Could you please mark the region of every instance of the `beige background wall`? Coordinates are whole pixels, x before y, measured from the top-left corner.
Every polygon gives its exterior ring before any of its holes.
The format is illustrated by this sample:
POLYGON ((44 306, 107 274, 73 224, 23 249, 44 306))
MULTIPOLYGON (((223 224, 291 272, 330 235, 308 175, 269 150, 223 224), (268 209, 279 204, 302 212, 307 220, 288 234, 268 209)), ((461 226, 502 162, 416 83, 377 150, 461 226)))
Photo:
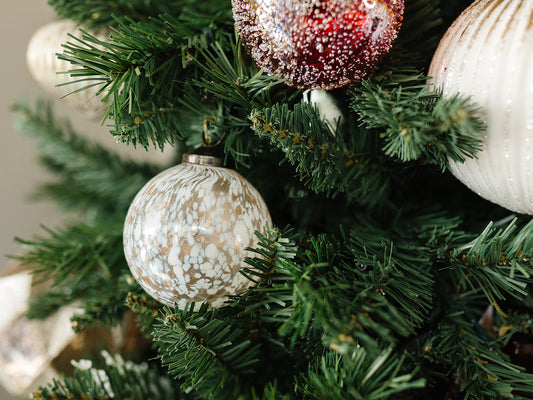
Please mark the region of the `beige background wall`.
POLYGON ((40 26, 54 19, 53 11, 47 6, 46 0, 5 1, 4 5, 8 8, 7 17, 0 26, 0 54, 2 54, 0 68, 1 93, 0 98, 0 112, 2 143, 0 147, 0 185, 2 193, 0 211, 0 266, 7 263, 6 253, 15 254, 19 251, 19 247, 12 239, 15 235, 26 238, 34 232, 38 232, 40 223, 54 224, 59 214, 49 205, 41 203, 37 204, 26 201, 36 185, 46 179, 46 174, 37 163, 37 153, 29 140, 16 134, 13 128, 13 116, 8 108, 23 95, 32 98, 43 93, 31 77, 26 66, 25 58, 26 46, 33 32, 40 26))
MULTIPOLYGON (((0 274, 10 262, 5 254, 19 254, 22 250, 19 245, 12 240, 16 236, 28 239, 42 232, 40 224, 55 228, 64 218, 53 204, 32 202, 28 198, 39 184, 51 178, 38 163, 38 153, 30 139, 19 136, 13 129, 13 116, 9 109, 10 105, 23 96, 31 101, 46 94, 33 80, 26 66, 25 55, 27 45, 33 32, 43 25, 55 19, 53 10, 48 7, 46 0, 24 0, 3 2, 7 10, 7 17, 0 26, 0 52, 1 56, 0 73, 1 90, 0 99, 0 114, 2 142, 0 148, 0 185, 1 195, 0 218, 0 274)), ((87 133, 112 147, 120 147, 121 152, 138 158, 164 161, 165 157, 159 152, 147 153, 142 150, 127 149, 124 145, 115 144, 105 128, 99 127, 99 122, 89 120, 81 113, 67 105, 63 99, 62 105, 56 108, 58 114, 70 120, 78 131, 87 133)), ((0 386, 0 400, 5 400, 10 398, 0 386)), ((2 304, 0 312, 10 306, 2 304)))
MULTIPOLYGON (((40 169, 36 160, 36 152, 28 141, 16 135, 12 126, 12 114, 9 110, 10 105, 23 95, 34 96, 40 92, 30 76, 25 64, 25 56, 26 46, 34 30, 41 25, 53 19, 53 12, 47 7, 46 1, 25 0, 4 2, 4 7, 7 7, 7 17, 0 26, 0 55, 2 53, 0 71, 1 92, 0 99, 0 112, 2 143, 0 147, 0 182, 1 192, 0 217, 0 272, 8 262, 5 254, 16 254, 20 247, 11 239, 15 236, 28 237, 38 230, 40 223, 53 224, 58 220, 59 215, 52 206, 45 204, 33 204, 27 201, 33 187, 45 178, 45 173, 40 169)), ((4 389, 0 387, 0 399, 10 399, 4 389)), ((10 305, 2 305, 1 310, 10 305)))

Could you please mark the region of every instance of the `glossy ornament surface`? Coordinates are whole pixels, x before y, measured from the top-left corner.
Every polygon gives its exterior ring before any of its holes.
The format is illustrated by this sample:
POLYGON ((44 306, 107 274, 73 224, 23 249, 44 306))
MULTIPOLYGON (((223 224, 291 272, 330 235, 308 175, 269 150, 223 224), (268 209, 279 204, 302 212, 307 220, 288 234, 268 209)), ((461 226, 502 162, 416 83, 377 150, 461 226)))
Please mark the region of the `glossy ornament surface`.
POLYGON ((457 93, 467 96, 482 107, 487 128, 483 141, 483 148, 476 159, 468 159, 463 163, 450 161, 450 171, 464 184, 482 197, 515 212, 533 214, 533 25, 533 1, 511 0, 478 0, 463 12, 453 24, 442 39, 434 56, 429 72, 435 85, 443 90, 444 96, 452 96, 457 93))
POLYGON ((232 0, 234 20, 237 31, 257 65, 271 75, 278 75, 288 80, 289 85, 301 88, 320 89, 330 89, 340 87, 367 75, 390 49, 400 27, 404 8, 403 0, 232 0))
POLYGON ((254 246, 258 243, 254 232, 272 225, 269 211, 258 191, 236 171, 213 165, 213 157, 186 155, 183 163, 162 172, 147 183, 136 196, 129 209, 124 226, 124 250, 128 264, 133 275, 146 292, 160 302, 170 306, 176 303, 183 308, 187 302, 196 302, 197 309, 202 302, 209 302, 214 307, 221 307, 229 295, 238 295, 253 283, 239 272, 248 253, 245 248, 254 246))
MULTIPOLYGON (((57 98, 63 98, 77 108, 85 112, 90 116, 96 117, 105 106, 101 100, 104 95, 97 95, 100 85, 73 93, 91 83, 87 81, 75 82, 79 79, 63 72, 74 69, 81 68, 58 58, 57 54, 63 53, 64 49, 62 45, 75 40, 69 34, 81 39, 79 27, 74 21, 66 20, 58 20, 45 25, 40 28, 32 35, 26 53, 26 59, 29 70, 35 80, 49 93, 57 98), (74 82, 64 86, 57 86, 68 82, 74 82)), ((106 40, 107 34, 103 31, 90 31, 92 35, 102 40, 106 40)))

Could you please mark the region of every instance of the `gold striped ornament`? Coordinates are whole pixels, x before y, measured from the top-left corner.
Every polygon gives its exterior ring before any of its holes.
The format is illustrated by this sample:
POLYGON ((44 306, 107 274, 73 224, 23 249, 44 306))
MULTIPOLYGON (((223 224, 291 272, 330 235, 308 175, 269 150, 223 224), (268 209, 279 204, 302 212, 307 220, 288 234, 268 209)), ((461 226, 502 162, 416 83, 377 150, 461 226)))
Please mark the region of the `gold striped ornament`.
MULTIPOLYGON (((74 40, 69 34, 81 39, 82 34, 77 24, 70 20, 58 20, 45 25, 38 29, 31 38, 27 48, 26 57, 28 68, 34 79, 51 95, 58 99, 64 97, 68 102, 89 115, 95 117, 99 115, 106 105, 102 101, 104 94, 96 94, 102 85, 94 86, 78 92, 75 91, 92 83, 88 81, 76 82, 61 86, 56 86, 69 82, 78 81, 80 77, 74 77, 64 72, 81 68, 59 58, 56 56, 64 51, 63 45, 74 40)), ((104 42, 108 36, 106 30, 98 31, 86 31, 104 42)))
POLYGON ((482 197, 517 213, 533 214, 533 0, 477 0, 462 13, 444 35, 433 58, 428 74, 437 88, 441 88, 446 98, 458 93, 467 96, 482 107, 487 128, 483 138, 483 147, 475 159, 467 159, 464 163, 449 161, 450 170, 456 178, 482 197))

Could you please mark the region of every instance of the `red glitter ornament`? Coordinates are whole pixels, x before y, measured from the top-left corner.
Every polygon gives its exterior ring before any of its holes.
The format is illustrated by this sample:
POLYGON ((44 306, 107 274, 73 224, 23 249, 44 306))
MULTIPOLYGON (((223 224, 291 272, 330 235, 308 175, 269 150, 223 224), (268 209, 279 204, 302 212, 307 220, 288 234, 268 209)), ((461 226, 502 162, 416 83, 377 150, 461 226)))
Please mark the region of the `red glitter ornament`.
POLYGON ((301 88, 318 89, 328 89, 337 88, 366 76, 390 49, 400 27, 404 8, 404 0, 231 0, 236 29, 251 55, 258 65, 271 75, 278 75, 286 79, 289 85, 301 88))

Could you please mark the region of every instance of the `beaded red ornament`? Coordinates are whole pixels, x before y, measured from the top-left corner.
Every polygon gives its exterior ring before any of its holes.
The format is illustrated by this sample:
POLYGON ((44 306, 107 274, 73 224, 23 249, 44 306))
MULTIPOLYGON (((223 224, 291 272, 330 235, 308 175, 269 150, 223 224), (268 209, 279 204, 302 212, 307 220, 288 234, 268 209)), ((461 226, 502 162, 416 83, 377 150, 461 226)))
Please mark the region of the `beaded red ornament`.
POLYGON ((278 75, 288 80, 287 84, 301 88, 318 89, 330 89, 340 87, 368 75, 378 62, 390 49, 400 27, 403 16, 404 0, 232 0, 233 14, 236 28, 241 38, 257 65, 271 75, 278 75))

